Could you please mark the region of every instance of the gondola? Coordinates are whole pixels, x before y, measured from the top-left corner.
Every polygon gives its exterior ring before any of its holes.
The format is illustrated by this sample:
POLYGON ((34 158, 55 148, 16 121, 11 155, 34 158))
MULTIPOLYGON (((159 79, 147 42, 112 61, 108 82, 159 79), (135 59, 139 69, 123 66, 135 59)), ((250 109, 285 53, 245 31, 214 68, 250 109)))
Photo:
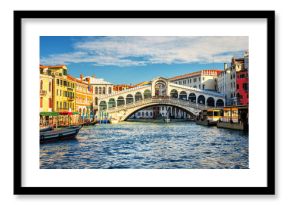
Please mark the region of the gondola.
POLYGON ((83 126, 72 126, 70 127, 65 128, 58 130, 52 130, 44 131, 40 131, 40 143, 43 143, 56 141, 63 140, 72 139, 76 137, 79 131, 82 127, 83 126))

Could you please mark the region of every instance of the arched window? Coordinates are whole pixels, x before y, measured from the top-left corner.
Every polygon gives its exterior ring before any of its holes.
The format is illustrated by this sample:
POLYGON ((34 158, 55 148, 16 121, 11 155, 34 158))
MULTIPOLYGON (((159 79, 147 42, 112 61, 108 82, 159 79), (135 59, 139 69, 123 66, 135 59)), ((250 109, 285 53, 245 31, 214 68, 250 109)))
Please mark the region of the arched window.
POLYGON ((125 104, 125 102, 124 97, 120 96, 119 98, 118 96, 117 102, 117 106, 121 106, 125 104))
POLYGON ((129 93, 126 97, 126 104, 133 103, 134 99, 132 95, 130 94, 129 93))
POLYGON ((145 90, 144 93, 144 99, 151 98, 151 91, 149 90, 145 90))
POLYGON ((108 90, 108 94, 111 94, 112 92, 112 87, 109 87, 108 90))
POLYGON ((198 96, 198 104, 202 104, 205 105, 205 97, 203 95, 199 95, 201 96, 198 96))
POLYGON ((107 88, 103 87, 103 94, 106 94, 106 89, 107 88))
POLYGON ((102 89, 103 88, 99 87, 99 94, 102 94, 102 89))
POLYGON ((215 105, 215 103, 214 98, 210 97, 207 99, 207 106, 209 106, 214 107, 215 105))
POLYGON ((195 93, 190 93, 188 99, 190 101, 194 103, 196 103, 196 97, 195 93))
POLYGON ((101 101, 99 107, 101 112, 102 111, 107 109, 107 103, 105 101, 101 101))
POLYGON ((218 99, 216 103, 216 107, 224 107, 224 101, 222 99, 218 99))
POLYGON ((135 95, 135 102, 140 101, 138 100, 142 100, 142 94, 139 92, 138 91, 135 95))
POLYGON ((95 87, 95 94, 98 94, 98 87, 95 87))
POLYGON ((186 100, 187 100, 187 93, 185 91, 181 91, 179 95, 179 99, 186 100))
POLYGON ((155 88, 155 96, 166 96, 166 83, 162 81, 158 81, 157 83, 156 81, 155 88))
POLYGON ((98 105, 98 99, 99 98, 95 97, 95 105, 98 105))
POLYGON ((170 96, 170 97, 174 98, 178 98, 178 91, 174 89, 172 91, 171 89, 170 96))
POLYGON ((108 106, 108 108, 111 108, 116 107, 116 103, 114 98, 110 98, 112 99, 109 99, 108 106))

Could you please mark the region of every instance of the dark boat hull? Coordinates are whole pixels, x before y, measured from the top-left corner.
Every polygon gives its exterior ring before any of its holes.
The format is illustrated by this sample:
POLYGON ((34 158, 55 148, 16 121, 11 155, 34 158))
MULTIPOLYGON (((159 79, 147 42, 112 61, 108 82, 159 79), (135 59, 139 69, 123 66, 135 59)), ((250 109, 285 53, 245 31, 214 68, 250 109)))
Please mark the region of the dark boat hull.
POLYGON ((196 120, 196 124, 200 125, 209 126, 216 126, 217 124, 217 122, 213 121, 212 122, 205 120, 206 121, 196 120))
POLYGON ((222 122, 218 122, 217 127, 221 128, 230 129, 236 130, 247 131, 247 126, 241 123, 234 123, 222 122))
POLYGON ((40 132, 40 143, 52 142, 62 140, 74 139, 77 135, 79 131, 81 128, 81 126, 75 126, 73 127, 65 128, 60 130, 56 130, 40 132))

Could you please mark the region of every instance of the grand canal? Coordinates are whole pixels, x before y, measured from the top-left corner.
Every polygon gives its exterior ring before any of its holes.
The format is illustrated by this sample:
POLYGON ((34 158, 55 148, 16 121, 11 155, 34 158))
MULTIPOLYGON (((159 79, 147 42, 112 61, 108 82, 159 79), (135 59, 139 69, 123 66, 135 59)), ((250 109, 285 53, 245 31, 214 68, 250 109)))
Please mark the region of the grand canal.
POLYGON ((175 169, 179 168, 184 169, 247 169, 249 165, 248 154, 248 134, 238 131, 222 129, 197 125, 193 122, 163 123, 151 123, 126 122, 118 124, 110 124, 98 125, 91 127, 83 127, 75 140, 66 141, 44 144, 40 144, 40 168, 45 169, 175 169))

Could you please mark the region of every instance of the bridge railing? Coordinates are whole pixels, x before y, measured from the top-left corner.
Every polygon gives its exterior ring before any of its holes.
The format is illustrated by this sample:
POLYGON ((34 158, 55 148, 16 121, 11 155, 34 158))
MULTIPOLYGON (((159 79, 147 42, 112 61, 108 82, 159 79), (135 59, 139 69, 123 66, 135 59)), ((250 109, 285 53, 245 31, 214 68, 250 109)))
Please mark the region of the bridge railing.
POLYGON ((106 95, 102 96, 99 100, 103 100, 101 99, 106 98, 112 97, 118 95, 126 94, 127 93, 138 90, 142 90, 142 89, 151 87, 151 85, 141 85, 143 86, 139 86, 127 89, 120 91, 116 91, 111 94, 106 95))
POLYGON ((107 111, 110 112, 114 112, 119 111, 123 109, 128 109, 136 107, 143 105, 154 103, 159 104, 165 104, 171 105, 184 106, 199 109, 201 110, 211 108, 213 107, 201 104, 200 104, 189 101, 176 98, 168 97, 151 97, 153 98, 149 98, 137 101, 114 107, 108 108, 107 111))

